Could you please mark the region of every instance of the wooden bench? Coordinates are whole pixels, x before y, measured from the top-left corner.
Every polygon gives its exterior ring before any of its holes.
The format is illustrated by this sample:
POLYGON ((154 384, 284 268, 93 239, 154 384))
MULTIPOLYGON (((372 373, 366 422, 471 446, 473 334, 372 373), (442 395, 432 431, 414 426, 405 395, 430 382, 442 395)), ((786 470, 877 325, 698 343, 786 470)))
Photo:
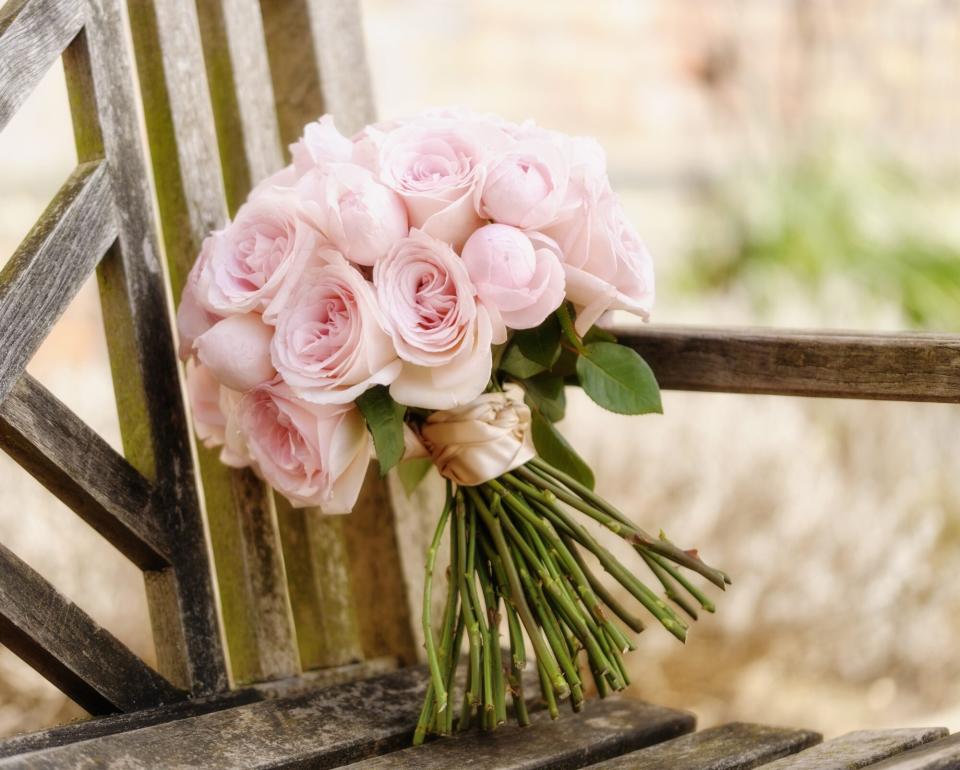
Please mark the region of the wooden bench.
MULTIPOLYGON (((138 122, 138 107, 121 0, 7 0, 0 10, 0 131, 58 58, 66 71, 79 164, 0 275, 0 446, 144 572, 158 665, 154 671, 5 547, 0 544, 0 641, 97 718, 7 740, 0 745, 0 767, 336 767, 654 767, 693 768, 960 767, 960 746, 940 729, 857 733, 810 749, 820 737, 807 731, 736 724, 695 733, 692 715, 626 699, 609 699, 552 724, 540 714, 534 731, 508 726, 492 736, 472 733, 407 749, 424 689, 386 486, 372 472, 357 510, 347 520, 289 508, 247 471, 228 470, 200 446, 195 469, 169 316, 203 236, 237 208, 253 183, 284 164, 284 146, 295 139, 304 123, 329 110, 347 133, 373 118, 356 0, 129 0, 127 6, 153 173, 151 188, 138 122), (97 271, 123 438, 122 457, 27 372, 26 365, 79 288, 97 271)), ((863 335, 656 327, 626 337, 651 362, 664 388, 945 401, 960 401, 960 339, 935 335, 863 335)))

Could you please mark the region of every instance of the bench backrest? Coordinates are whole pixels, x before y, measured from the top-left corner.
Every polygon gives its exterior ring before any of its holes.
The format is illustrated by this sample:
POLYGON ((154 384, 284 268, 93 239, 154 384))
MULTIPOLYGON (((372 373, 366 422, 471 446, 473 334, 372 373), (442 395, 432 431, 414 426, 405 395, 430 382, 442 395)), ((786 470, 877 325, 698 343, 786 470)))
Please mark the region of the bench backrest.
POLYGON ((309 510, 294 510, 274 498, 250 471, 229 471, 201 446, 196 475, 170 323, 171 299, 175 302, 204 235, 224 223, 256 182, 285 163, 285 147, 308 121, 329 110, 347 133, 373 118, 357 2, 325 0, 130 0, 125 15, 120 0, 9 0, 0 10, 0 131, 50 67, 63 59, 80 164, 0 274, 0 446, 144 571, 159 675, 0 544, 0 639, 74 700, 95 714, 140 709, 187 696, 222 691, 234 684, 296 676, 303 670, 386 656, 408 663, 416 657, 386 488, 372 475, 351 526, 309 510), (26 364, 91 272, 97 271, 125 456, 121 456, 25 371, 26 364), (132 37, 155 186, 150 187, 127 37, 132 37), (201 479, 206 517, 199 502, 197 478, 201 479))
MULTIPOLYGON (((417 657, 387 489, 372 471, 356 512, 347 520, 291 508, 276 498, 249 472, 226 469, 202 446, 194 469, 169 316, 204 234, 223 224, 253 184, 283 164, 285 149, 308 120, 330 111, 347 133, 373 117, 356 0, 130 0, 127 5, 159 212, 154 213, 120 0, 9 0, 0 12, 0 131, 49 67, 62 57, 67 76, 80 164, 0 275, 0 446, 144 571, 160 674, 151 669, 0 544, 0 639, 91 713, 135 710, 194 694, 222 691, 234 684, 285 678, 309 670, 388 656, 404 664, 417 657), (25 365, 86 277, 97 270, 122 429, 124 456, 119 455, 24 370, 25 365)), ((960 402, 960 340, 944 335, 877 335, 655 328, 624 337, 649 359, 665 388, 960 402)))

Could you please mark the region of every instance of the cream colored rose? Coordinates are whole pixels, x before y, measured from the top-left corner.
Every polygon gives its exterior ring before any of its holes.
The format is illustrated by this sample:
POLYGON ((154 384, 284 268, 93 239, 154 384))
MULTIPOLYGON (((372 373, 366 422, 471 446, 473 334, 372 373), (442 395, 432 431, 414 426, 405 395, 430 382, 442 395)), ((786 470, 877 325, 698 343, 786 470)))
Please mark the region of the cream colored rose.
POLYGON ((460 485, 474 486, 496 478, 524 464, 535 456, 531 432, 531 411, 524 402, 523 389, 513 383, 506 385, 504 392, 485 393, 464 406, 432 413, 420 428, 420 438, 441 474, 460 485))

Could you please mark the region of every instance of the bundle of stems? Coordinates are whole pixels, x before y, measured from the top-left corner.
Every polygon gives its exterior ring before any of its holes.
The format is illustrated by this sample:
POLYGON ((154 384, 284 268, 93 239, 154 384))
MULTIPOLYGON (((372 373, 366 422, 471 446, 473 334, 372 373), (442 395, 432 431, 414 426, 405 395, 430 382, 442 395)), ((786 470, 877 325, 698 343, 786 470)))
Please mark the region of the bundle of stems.
POLYGON ((599 564, 675 637, 685 641, 687 622, 618 560, 577 520, 582 513, 632 545, 664 588, 665 596, 695 620, 697 606, 712 613, 714 605, 680 568, 696 572, 722 589, 730 580, 724 573, 703 563, 695 552, 678 549, 662 533, 655 539, 591 490, 537 457, 511 472, 476 487, 456 487, 448 481, 446 501, 427 555, 422 620, 430 679, 413 742, 419 745, 429 733, 444 735, 477 724, 490 731, 507 720, 506 694, 511 696, 514 716, 521 725, 530 724, 521 674, 528 661, 527 641, 532 649, 542 697, 552 718, 558 717, 558 702, 568 698, 574 711, 581 710, 585 696, 581 662, 585 659, 600 697, 624 688, 629 682, 622 655, 635 647, 627 631, 642 632, 644 623, 611 594, 590 568, 581 550, 592 552, 599 564), (431 615, 432 582, 439 549, 448 524, 450 547, 448 589, 439 634, 435 633, 431 615), (451 701, 464 635, 469 649, 465 686, 457 718, 451 701), (506 615, 508 658, 505 662, 500 620, 506 615))

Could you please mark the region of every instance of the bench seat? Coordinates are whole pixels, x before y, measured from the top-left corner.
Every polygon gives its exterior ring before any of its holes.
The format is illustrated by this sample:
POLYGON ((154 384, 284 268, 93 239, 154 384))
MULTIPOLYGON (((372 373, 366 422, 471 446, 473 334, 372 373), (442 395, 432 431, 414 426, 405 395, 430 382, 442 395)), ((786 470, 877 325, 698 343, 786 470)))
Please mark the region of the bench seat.
POLYGON ((0 768, 61 768, 202 768, 209 770, 232 768, 445 768, 522 770, 593 767, 606 769, 734 770, 761 766, 773 770, 824 770, 878 766, 919 770, 960 767, 960 744, 942 728, 862 731, 824 743, 816 732, 737 723, 695 732, 695 717, 687 712, 620 697, 590 701, 579 715, 566 712, 552 723, 543 710, 534 713, 535 729, 506 725, 490 735, 474 731, 411 748, 410 742, 428 679, 423 667, 414 667, 324 688, 303 680, 232 692, 228 695, 121 716, 79 723, 9 740, 0 745, 0 768))

